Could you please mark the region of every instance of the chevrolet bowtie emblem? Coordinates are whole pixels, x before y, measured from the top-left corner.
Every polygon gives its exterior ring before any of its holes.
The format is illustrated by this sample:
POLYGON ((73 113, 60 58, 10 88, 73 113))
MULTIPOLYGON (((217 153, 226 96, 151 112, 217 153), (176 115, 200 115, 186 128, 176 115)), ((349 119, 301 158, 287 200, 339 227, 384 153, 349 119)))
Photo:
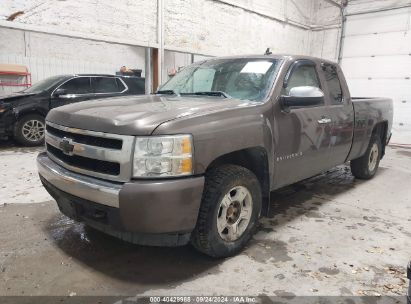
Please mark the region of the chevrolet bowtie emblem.
POLYGON ((74 144, 72 144, 72 140, 67 138, 63 138, 59 145, 60 148, 64 154, 68 155, 72 155, 73 153, 74 148, 74 144))

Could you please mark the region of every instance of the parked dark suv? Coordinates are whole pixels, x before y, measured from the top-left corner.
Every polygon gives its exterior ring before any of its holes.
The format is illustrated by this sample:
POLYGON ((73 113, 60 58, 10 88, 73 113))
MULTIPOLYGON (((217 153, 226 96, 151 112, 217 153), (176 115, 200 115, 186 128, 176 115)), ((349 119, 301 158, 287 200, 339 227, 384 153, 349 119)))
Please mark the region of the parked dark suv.
POLYGON ((51 109, 68 104, 93 99, 145 93, 145 83, 144 78, 131 76, 96 75, 85 74, 83 75, 63 75, 50 77, 39 82, 23 91, 6 96, 0 97, 0 138, 11 137, 20 144, 27 146, 34 146, 42 144, 44 140, 45 123, 44 122, 45 117, 51 109))

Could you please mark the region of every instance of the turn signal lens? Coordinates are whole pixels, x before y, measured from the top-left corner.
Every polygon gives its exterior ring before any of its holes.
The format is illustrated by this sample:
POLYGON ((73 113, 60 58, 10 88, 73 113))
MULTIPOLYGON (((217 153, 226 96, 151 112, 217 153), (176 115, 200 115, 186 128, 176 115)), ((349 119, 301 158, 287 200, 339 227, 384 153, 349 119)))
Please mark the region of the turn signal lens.
POLYGON ((190 139, 188 138, 184 138, 182 141, 182 153, 185 154, 191 154, 192 152, 192 144, 190 139))
POLYGON ((193 158, 189 158, 187 159, 183 159, 181 162, 181 172, 185 173, 189 173, 191 174, 193 170, 192 159, 193 158))

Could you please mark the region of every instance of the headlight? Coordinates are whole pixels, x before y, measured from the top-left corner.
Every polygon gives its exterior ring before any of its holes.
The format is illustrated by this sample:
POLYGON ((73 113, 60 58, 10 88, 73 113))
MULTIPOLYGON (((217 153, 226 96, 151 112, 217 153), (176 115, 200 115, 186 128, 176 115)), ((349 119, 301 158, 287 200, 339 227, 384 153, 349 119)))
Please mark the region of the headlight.
POLYGON ((133 177, 167 177, 191 175, 193 172, 193 150, 192 135, 176 135, 174 136, 163 136, 137 137, 135 147, 133 166, 133 177))

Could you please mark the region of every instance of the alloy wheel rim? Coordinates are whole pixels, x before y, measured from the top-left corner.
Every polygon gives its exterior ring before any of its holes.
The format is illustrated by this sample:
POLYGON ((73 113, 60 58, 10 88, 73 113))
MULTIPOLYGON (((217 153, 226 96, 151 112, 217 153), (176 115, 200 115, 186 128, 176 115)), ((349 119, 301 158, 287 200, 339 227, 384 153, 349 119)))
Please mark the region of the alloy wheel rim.
POLYGON ((43 122, 38 120, 27 120, 29 121, 25 122, 22 128, 22 134, 25 139, 32 142, 36 142, 42 140, 44 136, 45 127, 43 122))
POLYGON ((220 236, 224 241, 232 242, 238 240, 243 234, 249 225, 252 213, 253 203, 252 197, 250 192, 245 186, 236 186, 226 193, 220 202, 220 203, 217 215, 217 229, 220 236))
POLYGON ((374 143, 371 149, 369 158, 368 167, 369 171, 371 172, 375 170, 378 160, 378 154, 379 156, 378 149, 378 145, 375 143, 374 143))

